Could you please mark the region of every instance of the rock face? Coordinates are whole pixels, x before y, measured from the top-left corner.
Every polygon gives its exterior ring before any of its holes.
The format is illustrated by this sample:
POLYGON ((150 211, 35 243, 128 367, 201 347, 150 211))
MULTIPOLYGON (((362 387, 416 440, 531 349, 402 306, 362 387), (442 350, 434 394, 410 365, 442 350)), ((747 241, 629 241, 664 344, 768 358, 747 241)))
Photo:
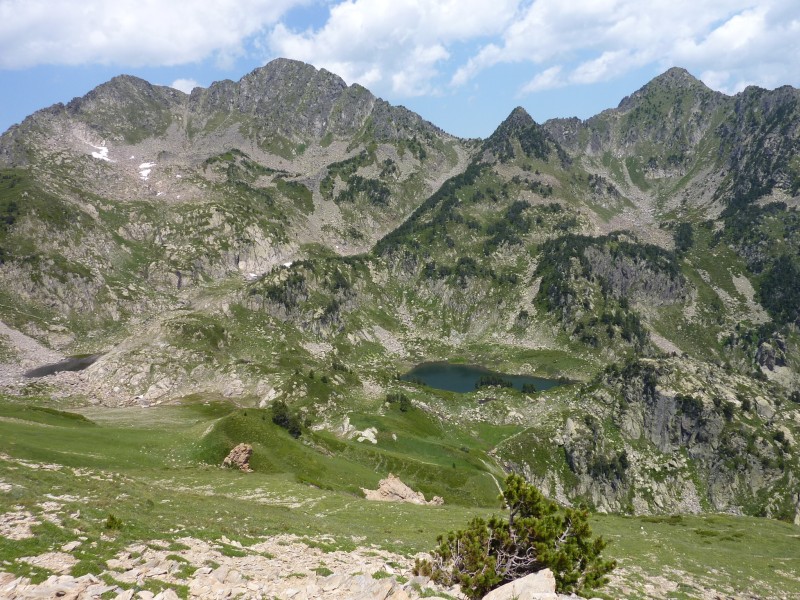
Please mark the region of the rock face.
POLYGON ((773 371, 776 366, 785 366, 786 362, 786 347, 785 340, 777 334, 772 340, 760 342, 756 355, 756 362, 761 366, 773 371))
POLYGON ((484 600, 509 600, 513 599, 522 600, 558 600, 559 596, 555 592, 556 581, 553 572, 548 568, 521 578, 504 585, 493 590, 484 596, 484 600))
POLYGON ((377 490, 369 490, 362 488, 367 500, 395 502, 405 502, 422 505, 444 505, 443 499, 438 496, 434 496, 430 501, 426 501, 422 493, 414 491, 394 475, 390 473, 388 477, 379 482, 379 486, 377 490))
POLYGON ((249 465, 249 461, 253 451, 252 445, 241 443, 232 449, 228 456, 223 460, 223 466, 226 467, 237 468, 243 472, 253 472, 249 465))

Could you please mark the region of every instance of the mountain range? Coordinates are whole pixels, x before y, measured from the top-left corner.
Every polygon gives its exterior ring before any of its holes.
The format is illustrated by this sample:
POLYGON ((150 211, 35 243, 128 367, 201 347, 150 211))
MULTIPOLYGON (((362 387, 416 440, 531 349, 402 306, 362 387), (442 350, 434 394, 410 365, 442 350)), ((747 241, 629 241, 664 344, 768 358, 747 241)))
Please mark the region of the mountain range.
POLYGON ((519 107, 486 139, 461 139, 335 75, 296 61, 278 59, 236 81, 222 81, 188 94, 128 76, 118 76, 82 97, 38 111, 0 136, 0 358, 8 372, 0 380, 8 397, 52 396, 77 405, 127 406, 167 404, 202 395, 262 409, 280 400, 303 416, 307 429, 347 439, 349 423, 393 409, 387 399, 404 394, 415 408, 446 427, 478 433, 487 425, 497 429, 469 478, 452 480, 395 447, 388 431, 377 430, 377 454, 350 458, 371 468, 387 460, 412 487, 457 503, 482 503, 497 490, 473 482, 489 473, 520 472, 555 499, 621 513, 724 512, 775 517, 800 523, 796 439, 800 432, 800 218, 800 91, 787 86, 772 91, 751 87, 731 97, 711 90, 683 69, 673 68, 590 120, 556 119, 539 124, 519 107), (416 364, 432 360, 477 364, 499 371, 559 378, 566 384, 531 395, 494 387, 459 396, 397 378, 416 364), (30 380, 23 373, 55 359, 88 354, 100 356, 85 370, 30 380))

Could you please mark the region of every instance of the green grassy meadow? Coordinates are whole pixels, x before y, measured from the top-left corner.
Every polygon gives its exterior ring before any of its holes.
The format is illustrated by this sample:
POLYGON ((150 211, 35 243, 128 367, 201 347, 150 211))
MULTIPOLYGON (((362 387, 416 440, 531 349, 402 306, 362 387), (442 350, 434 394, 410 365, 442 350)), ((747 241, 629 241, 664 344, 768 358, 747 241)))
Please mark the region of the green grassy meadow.
MULTIPOLYGON (((293 534, 332 549, 374 546, 410 555, 432 549, 438 534, 464 526, 470 518, 499 512, 498 491, 485 452, 499 440, 518 432, 518 428, 481 427, 476 436, 442 429, 436 419, 418 410, 353 416, 354 426, 393 430, 397 439, 380 435, 377 444, 340 439, 328 433, 307 431, 297 440, 270 422, 267 411, 194 398, 178 405, 147 408, 81 408, 69 412, 50 408, 46 402, 5 398, 0 401, 0 482, 7 491, 0 492, 0 513, 25 510, 40 518, 33 538, 19 540, 0 539, 0 559, 3 569, 41 581, 50 574, 16 559, 52 551, 79 536, 88 538, 74 553, 80 562, 71 569, 74 575, 103 571, 105 561, 133 543, 160 540, 170 543, 187 536, 210 540, 226 537, 246 545, 273 534, 293 534), (417 490, 446 497, 444 507, 367 502, 358 487, 372 487, 392 469, 417 490), (246 474, 218 467, 227 451, 239 441, 254 443, 253 473, 246 474), (110 514, 122 525, 108 529, 110 514), (55 524, 42 519, 45 513, 56 517, 55 524)), ((594 516, 593 527, 609 541, 606 553, 621 565, 603 598, 646 598, 654 581, 673 598, 700 598, 705 588, 731 593, 767 593, 767 597, 800 597, 800 527, 776 521, 723 515, 646 517, 594 516)))

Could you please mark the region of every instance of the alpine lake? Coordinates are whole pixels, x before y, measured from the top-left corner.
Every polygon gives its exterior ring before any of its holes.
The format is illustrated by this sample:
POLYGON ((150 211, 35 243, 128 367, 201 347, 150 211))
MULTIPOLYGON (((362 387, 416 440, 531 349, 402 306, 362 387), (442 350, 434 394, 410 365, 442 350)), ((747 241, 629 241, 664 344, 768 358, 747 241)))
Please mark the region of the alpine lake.
POLYGON ((567 383, 563 380, 549 379, 525 375, 516 375, 497 372, 475 365, 455 364, 444 362, 427 362, 416 366, 407 373, 401 376, 400 380, 421 383, 432 388, 460 393, 466 393, 476 391, 481 381, 493 380, 507 382, 516 390, 521 391, 525 385, 527 390, 532 385, 536 391, 543 391, 567 383))

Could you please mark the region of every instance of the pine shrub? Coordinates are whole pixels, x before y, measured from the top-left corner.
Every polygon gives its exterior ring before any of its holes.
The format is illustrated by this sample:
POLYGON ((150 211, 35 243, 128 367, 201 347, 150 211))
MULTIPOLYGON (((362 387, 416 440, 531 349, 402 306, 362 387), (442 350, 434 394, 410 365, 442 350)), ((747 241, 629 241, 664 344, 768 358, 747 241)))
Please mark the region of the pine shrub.
POLYGON ((464 594, 470 599, 477 600, 496 587, 549 567, 555 575, 557 590, 562 593, 582 593, 601 586, 608 582, 606 575, 616 567, 615 561, 603 560, 599 556, 607 544, 601 536, 594 537, 588 525, 588 510, 563 507, 544 497, 538 489, 526 483, 521 476, 510 474, 505 481, 506 488, 501 498, 509 512, 508 520, 493 515, 487 522, 481 518, 474 518, 465 529, 438 537, 438 547, 433 551, 430 559, 416 561, 414 573, 428 577, 438 584, 449 586, 459 584, 464 594))

